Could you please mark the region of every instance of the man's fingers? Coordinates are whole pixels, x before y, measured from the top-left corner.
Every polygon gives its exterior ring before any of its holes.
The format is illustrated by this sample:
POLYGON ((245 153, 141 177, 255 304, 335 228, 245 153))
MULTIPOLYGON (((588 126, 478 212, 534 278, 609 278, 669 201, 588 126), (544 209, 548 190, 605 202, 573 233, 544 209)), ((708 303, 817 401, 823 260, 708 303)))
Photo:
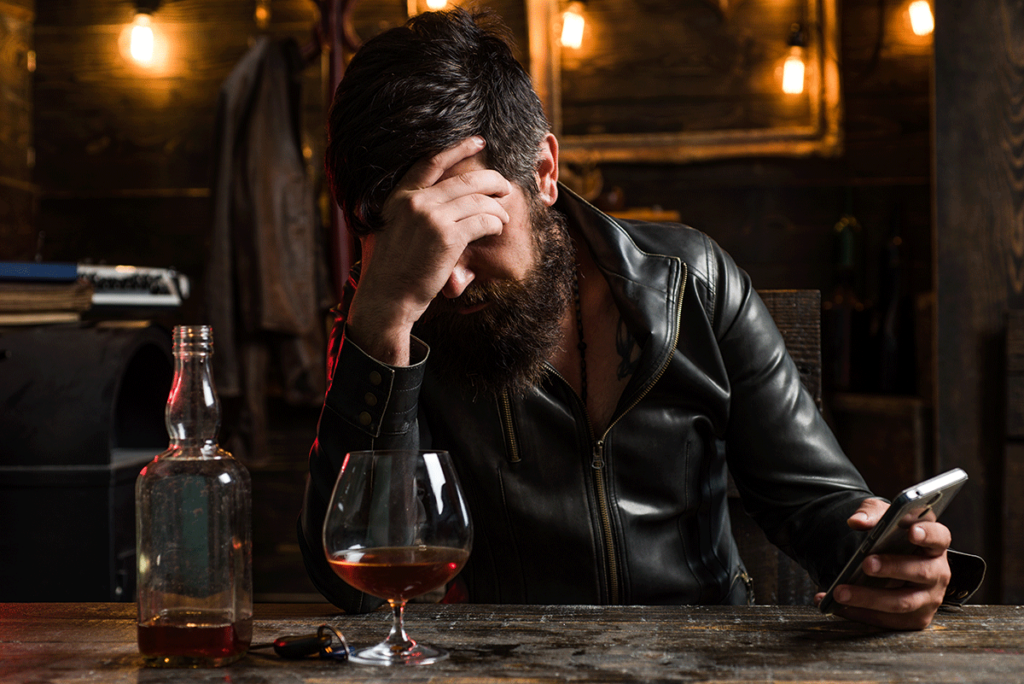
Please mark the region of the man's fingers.
POLYGON ((477 136, 472 136, 434 156, 419 160, 410 169, 395 188, 414 189, 420 189, 433 186, 443 176, 445 172, 459 162, 480 152, 485 146, 484 138, 477 136))
POLYGON ((508 223, 510 218, 506 210, 498 201, 491 197, 477 194, 460 197, 448 203, 445 209, 446 219, 456 223, 477 215, 489 215, 497 218, 503 224, 508 223))
POLYGON ((440 181, 430 188, 414 193, 423 196, 426 201, 438 204, 453 202, 468 196, 478 196, 492 198, 501 198, 512 192, 512 184, 496 171, 488 169, 479 169, 459 174, 440 181))
POLYGON ((944 589, 949 579, 948 563, 940 555, 934 557, 899 555, 874 555, 867 558, 862 565, 863 572, 869 576, 892 579, 927 586, 941 584, 944 589))
POLYGON ((869 529, 875 526, 889 507, 889 504, 881 500, 873 498, 868 498, 863 501, 857 510, 848 520, 848 526, 854 529, 862 530, 869 529))
POLYGON ((944 525, 937 522, 924 522, 913 525, 908 532, 909 538, 912 543, 929 551, 933 555, 937 555, 948 549, 951 544, 951 531, 944 525))
MULTIPOLYGON (((420 239, 431 233, 443 244, 460 252, 469 243, 485 236, 500 233, 510 217, 504 206, 492 197, 480 194, 465 195, 444 203, 437 203, 435 198, 427 196, 427 191, 408 194, 400 198, 394 198, 391 207, 395 215, 403 213, 414 220, 420 239), (480 219, 471 221, 467 219, 480 219)), ((409 246, 403 239, 401 249, 405 249, 409 246)))

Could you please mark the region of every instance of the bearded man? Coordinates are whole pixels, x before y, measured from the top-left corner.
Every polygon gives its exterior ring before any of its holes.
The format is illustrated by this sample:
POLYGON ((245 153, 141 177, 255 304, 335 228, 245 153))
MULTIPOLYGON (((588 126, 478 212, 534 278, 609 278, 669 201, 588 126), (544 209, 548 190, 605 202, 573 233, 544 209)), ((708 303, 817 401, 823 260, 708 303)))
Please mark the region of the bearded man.
MULTIPOLYGON (((747 508, 773 541, 803 565, 821 586, 827 586, 888 505, 873 496, 839 447, 803 386, 776 327, 745 273, 704 234, 685 226, 616 220, 598 211, 558 184, 558 142, 548 129, 540 102, 493 18, 457 11, 425 14, 366 43, 354 57, 335 95, 328 126, 327 173, 350 229, 360 238, 362 258, 339 312, 329 351, 329 385, 311 458, 298 536, 310 577, 326 598, 348 611, 369 611, 382 603, 349 587, 330 570, 320 545, 325 509, 346 451, 376 448, 438 448, 451 452, 473 517, 475 537, 471 558, 457 580, 462 598, 483 603, 597 604, 747 603, 746 574, 730 530, 726 498, 727 469, 732 473, 747 508)), ((893 628, 921 628, 929 624, 950 585, 949 529, 938 523, 919 523, 911 536, 921 556, 874 556, 864 565, 868 574, 893 579, 892 588, 841 587, 837 595, 844 616, 893 628)))

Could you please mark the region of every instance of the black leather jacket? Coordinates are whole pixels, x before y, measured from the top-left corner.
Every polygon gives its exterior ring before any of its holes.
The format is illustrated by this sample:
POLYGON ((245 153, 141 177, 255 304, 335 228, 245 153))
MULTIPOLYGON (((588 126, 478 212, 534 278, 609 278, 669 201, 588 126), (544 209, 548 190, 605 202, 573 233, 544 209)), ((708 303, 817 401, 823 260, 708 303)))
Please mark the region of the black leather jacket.
POLYGON ((860 540, 845 522, 870 491, 842 452, 802 383, 774 322, 743 271, 705 234, 685 226, 623 221, 606 216, 564 189, 556 206, 581 230, 610 286, 624 320, 643 353, 605 434, 594 434, 577 393, 555 372, 526 397, 477 400, 456 391, 431 373, 424 344, 413 342, 418 357, 408 369, 381 365, 344 338, 344 314, 335 325, 329 356, 331 381, 314 443, 299 536, 310 577, 328 600, 349 611, 368 610, 381 602, 352 590, 331 572, 321 548, 321 529, 326 506, 344 452, 358 449, 430 446, 450 450, 471 510, 476 535, 470 560, 462 573, 471 602, 491 603, 592 604, 743 603, 742 563, 731 533, 726 498, 727 470, 731 471, 746 508, 774 542, 803 565, 818 584, 828 585, 860 540))

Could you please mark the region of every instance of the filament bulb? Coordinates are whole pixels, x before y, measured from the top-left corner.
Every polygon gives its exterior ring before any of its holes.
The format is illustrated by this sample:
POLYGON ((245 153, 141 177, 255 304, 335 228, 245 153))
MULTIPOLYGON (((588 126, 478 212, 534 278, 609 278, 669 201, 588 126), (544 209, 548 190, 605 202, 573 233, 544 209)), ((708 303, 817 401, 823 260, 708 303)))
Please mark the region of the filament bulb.
POLYGON ((582 45, 582 41, 585 24, 582 7, 579 2, 573 2, 563 14, 563 27, 561 37, 561 44, 565 47, 577 49, 582 45))
POLYGON ((796 45, 790 48, 790 53, 785 61, 783 69, 782 89, 784 93, 796 95, 802 93, 804 89, 804 85, 805 65, 802 54, 802 49, 796 45))
POLYGON ((148 65, 153 62, 154 52, 154 36, 149 15, 141 13, 136 16, 131 28, 129 49, 132 59, 143 65, 148 65))
POLYGON ((934 31, 934 18, 929 3, 925 0, 916 0, 909 5, 909 12, 912 31, 919 36, 924 36, 930 34, 934 31))

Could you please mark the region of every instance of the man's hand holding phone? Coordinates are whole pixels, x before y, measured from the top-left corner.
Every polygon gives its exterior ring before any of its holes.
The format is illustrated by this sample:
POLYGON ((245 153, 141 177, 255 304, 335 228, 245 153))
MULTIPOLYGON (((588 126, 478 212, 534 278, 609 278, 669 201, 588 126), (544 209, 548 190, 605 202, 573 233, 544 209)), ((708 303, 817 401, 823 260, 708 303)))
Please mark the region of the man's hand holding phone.
MULTIPOLYGON (((928 626, 943 600, 951 575, 946 555, 951 542, 951 533, 947 527, 936 521, 922 520, 911 525, 906 531, 909 542, 920 550, 915 554, 868 554, 861 564, 862 572, 869 577, 887 580, 882 587, 873 587, 856 584, 839 584, 833 587, 834 605, 831 612, 848 619, 890 629, 905 630, 920 630, 928 626)), ((890 504, 878 499, 866 499, 847 522, 852 529, 866 531, 873 529, 882 519, 890 504)), ((814 597, 816 605, 820 605, 826 594, 822 592, 814 597)))

